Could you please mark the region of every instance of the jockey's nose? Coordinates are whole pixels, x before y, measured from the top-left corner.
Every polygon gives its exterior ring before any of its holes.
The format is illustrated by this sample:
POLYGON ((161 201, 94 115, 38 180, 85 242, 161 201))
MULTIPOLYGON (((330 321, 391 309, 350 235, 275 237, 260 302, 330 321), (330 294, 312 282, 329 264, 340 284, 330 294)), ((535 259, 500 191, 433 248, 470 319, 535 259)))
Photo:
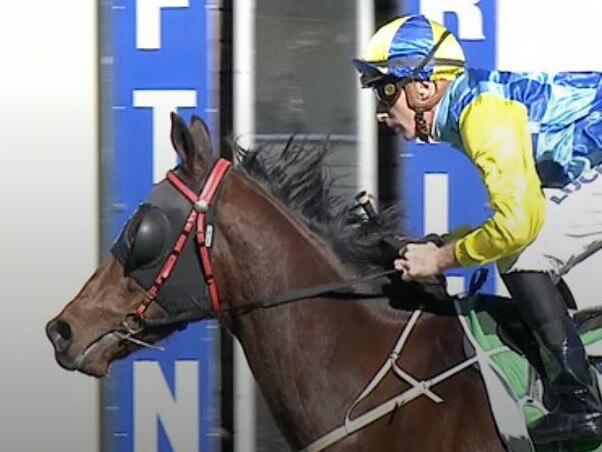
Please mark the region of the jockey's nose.
POLYGON ((49 322, 46 327, 46 333, 58 354, 64 354, 68 349, 72 342, 73 337, 70 325, 65 321, 56 319, 49 322))

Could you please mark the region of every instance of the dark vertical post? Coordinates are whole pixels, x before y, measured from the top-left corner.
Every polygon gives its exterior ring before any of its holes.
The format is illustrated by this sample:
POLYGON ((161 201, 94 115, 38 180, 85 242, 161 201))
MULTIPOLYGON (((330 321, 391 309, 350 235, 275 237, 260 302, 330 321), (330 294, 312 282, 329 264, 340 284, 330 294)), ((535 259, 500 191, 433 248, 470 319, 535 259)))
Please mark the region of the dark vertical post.
POLYGON ((220 54, 219 83, 220 111, 220 132, 221 136, 220 151, 220 155, 225 158, 232 159, 232 150, 229 142, 232 137, 233 125, 233 21, 233 0, 222 0, 220 8, 221 12, 220 54))
MULTIPOLYGON (((399 170, 398 143, 398 139, 393 131, 384 125, 379 125, 377 134, 378 142, 378 164, 379 184, 378 188, 379 198, 379 205, 384 207, 392 205, 397 205, 399 201, 398 194, 399 191, 397 187, 399 170)), ((399 1, 395 0, 375 0, 375 29, 389 21, 398 14, 399 6, 399 1)))
MULTIPOLYGON (((219 147, 221 157, 232 159, 232 150, 230 144, 233 128, 233 0, 222 0, 220 6, 220 29, 219 52, 220 56, 219 79, 219 105, 220 115, 219 119, 220 137, 219 147)), ((234 448, 233 430, 234 426, 234 401, 233 397, 234 389, 233 364, 233 337, 222 327, 220 334, 220 376, 221 400, 220 404, 222 437, 221 452, 233 452, 234 448)))

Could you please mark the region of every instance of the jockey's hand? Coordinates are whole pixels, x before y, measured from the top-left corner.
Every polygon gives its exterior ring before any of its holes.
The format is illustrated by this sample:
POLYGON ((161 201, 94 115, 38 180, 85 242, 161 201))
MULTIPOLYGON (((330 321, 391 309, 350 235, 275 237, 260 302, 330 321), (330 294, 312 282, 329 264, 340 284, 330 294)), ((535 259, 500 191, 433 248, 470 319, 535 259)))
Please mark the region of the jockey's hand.
POLYGON ((394 261, 394 267, 398 270, 402 272, 402 279, 407 282, 440 274, 447 269, 452 268, 458 265, 453 252, 453 244, 448 244, 442 247, 438 247, 433 243, 426 243, 422 244, 409 244, 400 251, 400 258, 394 261))

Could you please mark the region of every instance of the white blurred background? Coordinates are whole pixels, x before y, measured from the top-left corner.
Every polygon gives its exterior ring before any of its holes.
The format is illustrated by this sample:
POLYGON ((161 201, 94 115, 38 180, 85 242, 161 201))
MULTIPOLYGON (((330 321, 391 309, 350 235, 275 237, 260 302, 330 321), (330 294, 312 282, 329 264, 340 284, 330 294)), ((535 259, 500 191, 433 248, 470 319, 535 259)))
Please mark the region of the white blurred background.
POLYGON ((95 452, 98 448, 98 382, 88 377, 64 371, 55 363, 51 347, 44 334, 45 322, 57 313, 77 292, 96 266, 98 245, 97 206, 97 57, 96 18, 97 2, 93 0, 29 0, 25 1, 1 1, 0 7, 0 256, 0 449, 4 452, 95 452))

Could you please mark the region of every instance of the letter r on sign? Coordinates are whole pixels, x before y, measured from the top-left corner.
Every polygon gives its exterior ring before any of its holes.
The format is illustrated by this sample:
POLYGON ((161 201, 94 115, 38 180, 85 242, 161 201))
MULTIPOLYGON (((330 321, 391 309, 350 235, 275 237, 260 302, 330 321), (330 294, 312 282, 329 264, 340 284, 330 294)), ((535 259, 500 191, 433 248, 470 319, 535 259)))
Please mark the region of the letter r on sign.
POLYGON ((458 38, 464 40, 485 40, 483 20, 483 14, 478 4, 481 0, 420 0, 420 10, 422 14, 437 22, 444 23, 444 14, 447 12, 455 13, 458 19, 458 38))

